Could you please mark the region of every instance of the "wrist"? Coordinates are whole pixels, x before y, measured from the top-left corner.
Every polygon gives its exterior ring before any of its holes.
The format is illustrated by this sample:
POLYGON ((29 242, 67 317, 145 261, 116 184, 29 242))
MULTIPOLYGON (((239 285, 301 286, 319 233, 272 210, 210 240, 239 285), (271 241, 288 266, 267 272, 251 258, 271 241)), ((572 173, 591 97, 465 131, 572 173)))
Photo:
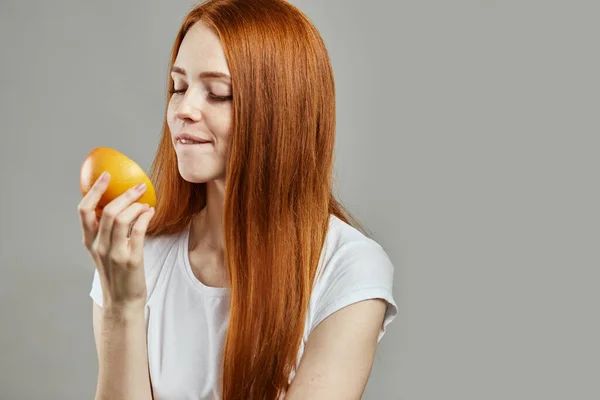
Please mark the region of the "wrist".
POLYGON ((116 304, 108 302, 106 303, 103 308, 105 318, 117 321, 125 321, 138 318, 144 318, 145 303, 127 304, 116 304))

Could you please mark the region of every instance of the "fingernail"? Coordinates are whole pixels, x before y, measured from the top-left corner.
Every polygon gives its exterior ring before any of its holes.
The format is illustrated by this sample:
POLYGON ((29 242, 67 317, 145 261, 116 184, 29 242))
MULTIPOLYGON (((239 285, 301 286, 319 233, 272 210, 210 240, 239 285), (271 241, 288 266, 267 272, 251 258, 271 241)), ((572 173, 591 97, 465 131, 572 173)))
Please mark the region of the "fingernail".
POLYGON ((107 180, 109 176, 109 173, 105 171, 100 175, 99 180, 99 181, 103 182, 107 180))
POLYGON ((146 187, 146 184, 145 183, 141 183, 135 186, 135 190, 139 191, 143 191, 146 187))

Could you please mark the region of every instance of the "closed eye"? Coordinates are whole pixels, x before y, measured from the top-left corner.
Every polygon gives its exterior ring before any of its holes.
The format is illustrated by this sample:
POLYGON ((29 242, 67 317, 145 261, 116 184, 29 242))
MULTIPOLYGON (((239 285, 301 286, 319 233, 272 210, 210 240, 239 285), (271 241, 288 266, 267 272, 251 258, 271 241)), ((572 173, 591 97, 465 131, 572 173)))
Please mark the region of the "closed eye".
MULTIPOLYGON (((211 92, 209 92, 209 97, 214 100, 217 101, 225 101, 232 100, 233 96, 231 95, 226 96, 222 96, 216 95, 211 92)), ((187 89, 173 89, 168 92, 172 95, 176 95, 183 94, 185 93, 187 89)))
POLYGON ((213 99, 217 101, 225 101, 232 100, 233 96, 232 95, 226 96, 222 96, 214 95, 213 93, 209 93, 209 96, 213 99))

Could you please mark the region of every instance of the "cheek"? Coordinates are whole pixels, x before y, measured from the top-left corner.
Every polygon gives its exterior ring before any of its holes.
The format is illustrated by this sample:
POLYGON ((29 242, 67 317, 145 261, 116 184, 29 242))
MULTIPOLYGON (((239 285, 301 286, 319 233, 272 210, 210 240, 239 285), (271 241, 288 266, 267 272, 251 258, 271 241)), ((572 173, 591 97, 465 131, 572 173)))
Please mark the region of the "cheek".
POLYGON ((224 139, 229 139, 232 130, 233 120, 232 122, 233 114, 231 110, 227 110, 220 113, 217 120, 215 121, 218 125, 219 133, 224 139))
POLYGON ((231 121, 227 119, 222 119, 219 123, 218 130, 219 128, 219 135, 221 136, 225 139, 229 139, 231 135, 232 128, 231 121))
POLYGON ((170 128, 172 127, 175 121, 175 111, 176 107, 174 103, 171 101, 169 101, 167 109, 166 116, 167 122, 170 128))

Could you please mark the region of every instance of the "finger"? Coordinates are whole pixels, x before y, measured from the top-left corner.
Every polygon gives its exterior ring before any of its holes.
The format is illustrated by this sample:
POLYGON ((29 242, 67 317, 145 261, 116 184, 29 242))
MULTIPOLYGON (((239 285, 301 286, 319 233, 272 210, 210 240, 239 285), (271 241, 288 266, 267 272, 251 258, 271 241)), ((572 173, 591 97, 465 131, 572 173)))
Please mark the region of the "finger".
POLYGON ((110 174, 106 171, 96 180, 87 194, 83 197, 78 206, 78 210, 82 228, 85 245, 89 248, 94 240, 97 233, 98 225, 97 213, 96 209, 98 203, 106 189, 110 180, 110 174))
POLYGON ((111 244, 113 225, 116 218, 123 210, 140 197, 146 189, 146 187, 138 185, 129 189, 106 205, 103 210, 99 224, 98 241, 98 248, 107 251, 111 244))
POLYGON ((129 252, 128 235, 131 225, 141 214, 149 209, 149 205, 136 202, 128 207, 120 214, 116 217, 112 233, 112 244, 111 246, 112 250, 125 254, 129 252))
POLYGON ((142 256, 144 241, 147 229, 150 222, 152 218, 155 214, 155 208, 152 207, 147 211, 140 215, 140 216, 134 224, 132 228, 130 237, 129 244, 133 257, 138 258, 142 256))

